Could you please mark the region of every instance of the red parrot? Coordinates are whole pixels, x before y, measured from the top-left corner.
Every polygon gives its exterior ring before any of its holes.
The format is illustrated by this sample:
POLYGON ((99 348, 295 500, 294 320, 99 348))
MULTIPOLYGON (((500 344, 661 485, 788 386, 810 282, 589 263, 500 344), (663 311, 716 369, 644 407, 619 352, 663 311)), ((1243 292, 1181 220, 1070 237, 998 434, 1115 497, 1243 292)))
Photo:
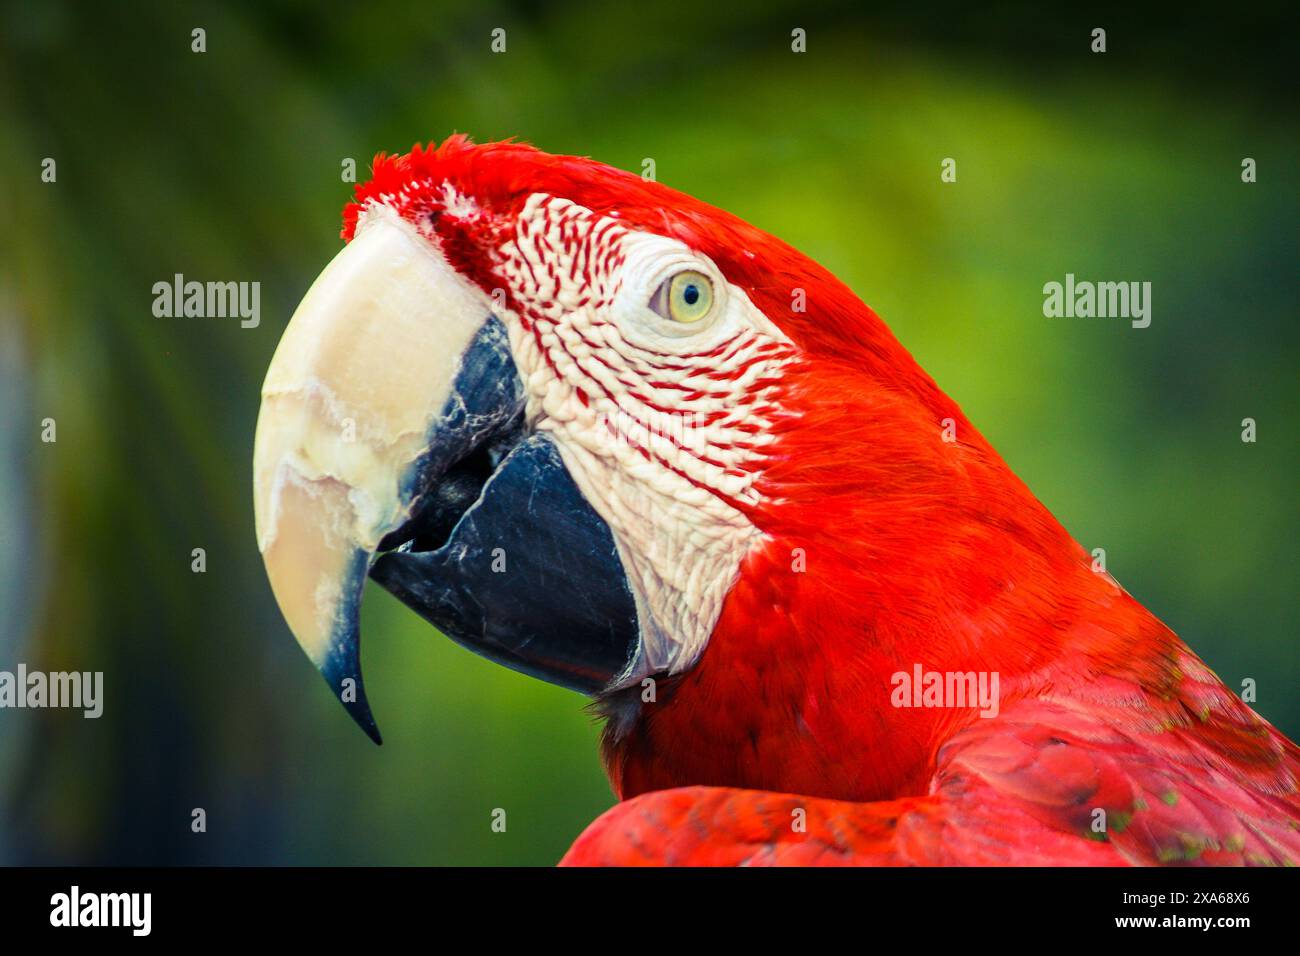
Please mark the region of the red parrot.
POLYGON ((1300 861, 1300 750, 1227 688, 1172 631, 1101 571, 859 297, 807 256, 736 217, 665 186, 584 158, 552 155, 515 142, 476 145, 456 135, 437 146, 379 158, 344 213, 344 246, 296 311, 268 370, 254 456, 258 542, 286 622, 354 718, 379 740, 360 680, 357 612, 363 581, 370 576, 463 646, 518 670, 588 694, 605 721, 601 755, 619 803, 586 829, 563 864, 1293 864, 1300 861))

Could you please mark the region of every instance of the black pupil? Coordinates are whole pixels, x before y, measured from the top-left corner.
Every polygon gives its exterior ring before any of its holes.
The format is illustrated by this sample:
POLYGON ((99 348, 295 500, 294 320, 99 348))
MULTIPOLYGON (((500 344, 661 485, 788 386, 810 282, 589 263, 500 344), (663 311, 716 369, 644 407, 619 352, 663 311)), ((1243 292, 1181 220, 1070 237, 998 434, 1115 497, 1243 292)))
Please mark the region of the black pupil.
POLYGON ((699 299, 699 290, 696 285, 692 284, 686 286, 683 292, 683 298, 687 305, 694 305, 699 299))

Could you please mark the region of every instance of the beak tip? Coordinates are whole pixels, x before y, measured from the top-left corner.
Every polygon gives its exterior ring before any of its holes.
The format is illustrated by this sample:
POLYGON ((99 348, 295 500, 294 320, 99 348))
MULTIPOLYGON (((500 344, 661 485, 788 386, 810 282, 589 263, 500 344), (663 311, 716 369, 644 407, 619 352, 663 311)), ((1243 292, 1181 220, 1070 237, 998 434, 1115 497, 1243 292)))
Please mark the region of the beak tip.
MULTIPOLYGON (((356 700, 343 699, 344 707, 355 722, 376 745, 383 745, 382 737, 358 678, 357 685, 356 700)), ((334 687, 336 694, 339 688, 334 687)))
POLYGON ((362 725, 363 729, 374 743, 378 746, 383 746, 383 740, 378 728, 373 721, 368 725, 362 725))
MULTIPOLYGON (((382 745, 382 737, 369 705, 356 656, 354 651, 341 657, 333 657, 320 671, 332 692, 355 722, 376 745, 382 745)), ((350 645, 355 648, 355 641, 350 645)))

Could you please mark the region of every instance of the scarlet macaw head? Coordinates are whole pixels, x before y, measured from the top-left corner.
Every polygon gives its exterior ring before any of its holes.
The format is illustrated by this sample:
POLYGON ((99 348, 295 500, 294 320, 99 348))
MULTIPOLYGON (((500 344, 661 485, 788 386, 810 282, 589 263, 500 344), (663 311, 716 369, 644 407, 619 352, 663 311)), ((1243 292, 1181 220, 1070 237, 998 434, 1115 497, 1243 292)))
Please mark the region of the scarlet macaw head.
MULTIPOLYGON (((344 213, 347 244, 310 289, 286 330, 267 374, 254 454, 258 538, 278 602, 293 633, 359 723, 379 740, 360 682, 357 605, 367 573, 460 644, 518 670, 599 697, 623 734, 647 677, 675 686, 692 673, 700 701, 726 679, 770 695, 774 670, 784 674, 796 712, 766 706, 752 719, 736 714, 735 736, 802 733, 831 747, 818 716, 838 689, 861 683, 864 655, 884 653, 909 619, 909 607, 956 605, 970 589, 997 589, 1008 550, 981 553, 982 525, 957 526, 952 517, 997 486, 1007 515, 986 530, 999 536, 1041 510, 872 312, 828 272, 795 250, 737 218, 655 182, 586 159, 553 156, 516 143, 477 145, 455 136, 438 147, 380 159, 344 213), (870 628, 874 639, 850 648, 827 635, 847 626, 870 628), (957 589, 935 569, 971 564, 957 589), (700 662, 713 655, 719 662, 707 679, 700 662)), ((808 789, 835 789, 822 774, 808 789)))

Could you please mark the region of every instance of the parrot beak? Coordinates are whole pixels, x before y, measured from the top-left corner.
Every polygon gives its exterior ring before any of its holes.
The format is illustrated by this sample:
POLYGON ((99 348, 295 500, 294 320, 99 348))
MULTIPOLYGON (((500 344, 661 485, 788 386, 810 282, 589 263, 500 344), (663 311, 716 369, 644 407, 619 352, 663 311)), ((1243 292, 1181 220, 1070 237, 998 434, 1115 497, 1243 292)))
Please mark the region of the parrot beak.
MULTIPOLYGON (((418 470, 429 450, 431 432, 451 397, 457 362, 490 316, 480 294, 469 286, 407 226, 390 216, 372 219, 320 274, 293 316, 274 355, 264 383, 254 451, 256 531, 271 585, 289 628, 357 722, 378 743, 380 738, 362 686, 358 641, 360 596, 371 558, 385 536, 403 524, 411 513, 418 470)), ((489 428, 518 410, 502 406, 483 425, 489 428)))
POLYGON ((288 324, 265 377, 254 449, 254 497, 257 538, 274 594, 290 630, 350 714, 377 744, 381 740, 362 685, 359 651, 359 604, 367 573, 461 644, 508 666, 579 690, 598 691, 628 668, 638 645, 635 608, 609 529, 586 505, 548 437, 523 433, 523 392, 504 325, 492 314, 490 297, 459 275, 431 243, 395 215, 381 208, 364 216, 354 237, 317 278, 288 324))

